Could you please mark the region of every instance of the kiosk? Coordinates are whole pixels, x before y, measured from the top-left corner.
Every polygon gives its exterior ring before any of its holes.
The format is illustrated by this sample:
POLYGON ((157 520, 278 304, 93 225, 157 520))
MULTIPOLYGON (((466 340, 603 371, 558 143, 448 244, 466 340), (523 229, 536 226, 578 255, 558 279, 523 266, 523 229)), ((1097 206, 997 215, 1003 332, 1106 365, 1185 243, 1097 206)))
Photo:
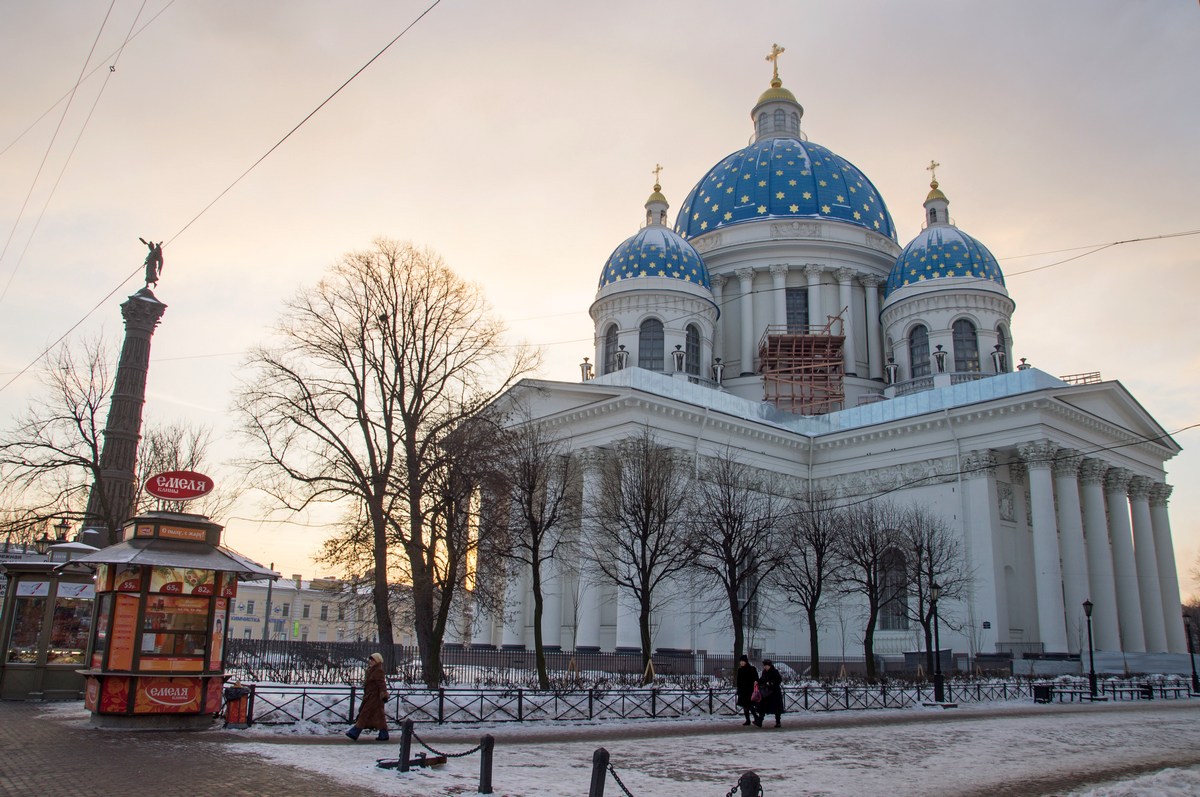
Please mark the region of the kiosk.
POLYGON ((92 713, 92 723, 97 726, 176 729, 206 727, 221 707, 225 640, 231 599, 236 598, 237 580, 275 578, 279 575, 219 545, 222 526, 201 515, 150 511, 125 523, 120 542, 75 561, 96 568, 96 609, 89 668, 81 672, 85 679, 85 705, 92 713))

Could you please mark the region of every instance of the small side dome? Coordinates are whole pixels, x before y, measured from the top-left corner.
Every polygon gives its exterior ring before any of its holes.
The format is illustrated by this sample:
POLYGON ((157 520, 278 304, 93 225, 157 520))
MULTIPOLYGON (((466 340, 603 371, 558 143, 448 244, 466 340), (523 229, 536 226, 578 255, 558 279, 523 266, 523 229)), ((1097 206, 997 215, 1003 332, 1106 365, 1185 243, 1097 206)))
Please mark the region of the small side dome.
POLYGON ((710 278, 706 267, 699 253, 680 235, 665 225, 668 203, 661 191, 661 186, 656 182, 653 192, 645 203, 647 222, 645 227, 616 247, 605 263, 597 286, 602 289, 609 284, 642 277, 654 277, 675 279, 694 284, 706 289, 711 289, 710 278))
POLYGON ((902 287, 932 280, 955 278, 971 278, 993 283, 1003 288, 1005 284, 1002 272, 995 257, 983 243, 959 229, 950 222, 948 212, 949 201, 934 178, 925 204, 927 227, 905 247, 889 275, 884 292, 885 298, 902 287))

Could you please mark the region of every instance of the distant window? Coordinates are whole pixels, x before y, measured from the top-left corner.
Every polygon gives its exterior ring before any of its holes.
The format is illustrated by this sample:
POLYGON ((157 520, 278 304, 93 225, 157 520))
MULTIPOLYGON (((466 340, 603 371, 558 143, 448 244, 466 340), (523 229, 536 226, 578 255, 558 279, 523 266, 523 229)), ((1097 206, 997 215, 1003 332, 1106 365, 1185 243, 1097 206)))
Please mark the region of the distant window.
POLYGON ((1007 372, 1010 359, 1008 347, 1008 342, 1004 327, 1001 326, 997 328, 997 343, 1001 346, 1000 350, 1005 356, 1003 360, 1003 370, 1007 372))
POLYGON ((250 639, 251 637, 251 629, 248 628, 243 631, 243 638, 246 639, 250 639))
POLYGON ((695 325, 688 325, 686 332, 685 361, 685 370, 687 374, 700 375, 700 336, 698 327, 695 325))
POLYGON ((303 604, 302 609, 302 618, 307 620, 310 616, 310 604, 303 604))
POLYGON ((323 604, 320 608, 320 620, 324 621, 328 621, 328 606, 323 604))
POLYGON ((290 614, 290 605, 286 603, 282 605, 282 617, 287 618, 290 614))
POLYGON ((765 113, 761 113, 758 118, 757 129, 758 133, 762 134, 766 132, 766 123, 767 117, 765 113))
POLYGON ((931 373, 931 368, 928 332, 925 326, 919 325, 909 333, 909 351, 911 378, 928 377, 931 373))
POLYGON ((615 324, 609 326, 605 334, 603 347, 603 373, 607 374, 617 371, 617 365, 616 356, 618 348, 617 326, 615 324))
POLYGON ((253 615, 255 612, 255 600, 248 600, 246 606, 246 611, 248 615, 253 615))
POLYGON ((937 216, 937 211, 934 207, 929 210, 929 223, 936 223, 938 219, 937 216))
POLYGON ((909 629, 909 622, 907 610, 908 594, 904 555, 893 548, 885 553, 882 560, 882 573, 880 579, 880 630, 885 631, 900 631, 909 629))
POLYGON ((807 326, 808 322, 808 292, 806 288, 785 288, 785 301, 786 323, 790 330, 807 326))
POLYGON ((781 109, 774 110, 774 126, 776 132, 786 132, 786 112, 781 109))
POLYGON ((953 333, 955 372, 979 372, 980 368, 977 333, 974 324, 964 318, 954 322, 952 329, 953 333))
POLYGON ((645 369, 660 372, 664 371, 664 331, 662 322, 656 319, 647 319, 640 324, 639 335, 638 366, 645 369))
POLYGON ((338 606, 337 619, 340 621, 345 619, 345 607, 340 605, 338 606))

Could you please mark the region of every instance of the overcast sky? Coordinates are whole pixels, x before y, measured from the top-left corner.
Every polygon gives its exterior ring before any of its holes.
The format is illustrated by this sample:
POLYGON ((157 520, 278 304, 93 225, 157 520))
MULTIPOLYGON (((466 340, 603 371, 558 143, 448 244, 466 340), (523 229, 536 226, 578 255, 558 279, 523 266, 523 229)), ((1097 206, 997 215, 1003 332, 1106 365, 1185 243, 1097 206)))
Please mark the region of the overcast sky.
MULTIPOLYGON (((517 340, 545 348, 544 377, 573 381, 593 342, 588 309, 606 255, 640 225, 657 162, 673 215, 695 181, 751 136, 749 110, 771 77, 765 56, 774 41, 785 47, 780 75, 805 108, 802 130, 864 171, 883 194, 904 244, 919 231, 932 158, 956 222, 998 255, 1014 301, 1014 354, 1055 375, 1094 371, 1123 383, 1168 432, 1200 423, 1196 326, 1200 234, 1124 244, 1086 255, 1094 245, 1200 230, 1195 187, 1200 181, 1200 8, 1195 2, 1041 1, 962 2, 605 2, 444 0, 239 183, 230 185, 428 7, 430 1, 329 2, 217 0, 78 1, 0 2, 0 224, 0 371, 5 382, 96 306, 76 334, 121 338, 119 302, 141 286, 142 237, 167 241, 159 298, 170 306, 154 341, 146 418, 157 422, 185 418, 210 425, 228 442, 231 398, 246 347, 264 341, 285 297, 312 283, 343 253, 367 247, 375 236, 411 240, 439 251, 457 272, 480 286, 517 340)), ((281 527, 252 499, 226 518, 228 544, 286 573, 321 574, 308 557, 326 535, 323 512, 281 527)), ((1200 427, 1175 436, 1186 451, 1167 464, 1177 556, 1185 594, 1196 587, 1188 574, 1200 551, 1200 427)), ((0 392, 0 419, 6 423, 37 391, 33 370, 0 392)))

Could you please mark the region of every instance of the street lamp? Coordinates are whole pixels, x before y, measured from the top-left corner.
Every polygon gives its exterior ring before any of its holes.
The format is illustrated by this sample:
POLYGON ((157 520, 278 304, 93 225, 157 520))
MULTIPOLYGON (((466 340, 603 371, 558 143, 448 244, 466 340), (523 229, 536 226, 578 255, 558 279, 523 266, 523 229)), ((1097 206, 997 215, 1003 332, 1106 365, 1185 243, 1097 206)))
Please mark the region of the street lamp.
POLYGON ((71 525, 64 517, 61 521, 53 526, 56 532, 56 538, 58 542, 66 541, 71 525))
POLYGON ((1200 679, 1198 679, 1193 647, 1193 641, 1189 615, 1184 614, 1185 627, 1185 631, 1187 639, 1187 645, 1192 673, 1192 690, 1193 694, 1200 694, 1200 679))
POLYGON ((934 645, 935 649, 934 668, 934 698, 936 703, 943 703, 945 700, 943 676, 941 666, 939 617, 937 604, 941 589, 937 582, 932 582, 930 592, 934 623, 934 645))
POLYGON ((1094 700, 1098 694, 1097 687, 1097 682, 1094 663, 1094 654, 1092 630, 1092 621, 1093 603, 1089 600, 1085 600, 1082 605, 1086 617, 1089 647, 1089 683, 1090 695, 1094 700))
POLYGON ((34 541, 35 549, 38 555, 46 555, 50 546, 54 544, 55 541, 49 537, 45 532, 42 536, 34 541))

